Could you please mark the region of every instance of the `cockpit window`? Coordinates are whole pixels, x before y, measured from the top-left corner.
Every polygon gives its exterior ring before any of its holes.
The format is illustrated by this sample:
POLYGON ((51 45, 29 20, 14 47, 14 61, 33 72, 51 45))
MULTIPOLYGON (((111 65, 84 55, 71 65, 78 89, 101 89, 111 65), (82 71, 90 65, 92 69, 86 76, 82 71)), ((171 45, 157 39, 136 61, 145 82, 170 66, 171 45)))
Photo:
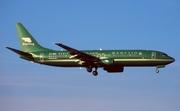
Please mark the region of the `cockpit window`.
POLYGON ((168 56, 167 54, 163 53, 161 53, 161 56, 165 57, 168 56))

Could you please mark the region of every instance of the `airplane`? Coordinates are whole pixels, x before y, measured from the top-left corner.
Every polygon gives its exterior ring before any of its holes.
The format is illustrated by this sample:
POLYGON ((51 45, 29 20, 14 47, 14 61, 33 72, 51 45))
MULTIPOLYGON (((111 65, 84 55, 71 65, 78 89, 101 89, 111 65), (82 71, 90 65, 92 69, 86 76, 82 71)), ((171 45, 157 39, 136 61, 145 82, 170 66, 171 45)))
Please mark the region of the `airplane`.
POLYGON ((61 43, 59 43, 55 42, 54 44, 66 50, 62 51, 60 50, 58 51, 46 48, 41 46, 21 23, 16 23, 16 27, 20 44, 21 50, 19 50, 9 47, 5 47, 8 49, 16 53, 20 56, 20 58, 30 61, 32 63, 37 63, 51 66, 62 67, 82 67, 86 68, 87 72, 92 72, 93 75, 96 76, 98 75, 98 68, 102 68, 106 71, 110 73, 115 73, 122 72, 124 71, 124 67, 137 67, 135 66, 143 67, 147 67, 152 66, 156 67, 155 73, 159 72, 158 68, 162 68, 166 65, 171 63, 175 61, 175 59, 162 52, 153 50, 101 50, 79 50, 70 47, 61 43), (96 69, 93 71, 91 70, 96 69))

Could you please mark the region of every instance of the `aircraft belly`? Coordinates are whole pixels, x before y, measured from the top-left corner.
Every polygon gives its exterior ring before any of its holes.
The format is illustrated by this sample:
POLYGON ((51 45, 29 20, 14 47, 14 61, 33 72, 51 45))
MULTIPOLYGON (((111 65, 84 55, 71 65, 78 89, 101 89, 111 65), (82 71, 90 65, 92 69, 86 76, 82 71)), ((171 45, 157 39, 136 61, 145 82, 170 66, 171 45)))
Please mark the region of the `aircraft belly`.
POLYGON ((40 63, 47 65, 61 67, 81 67, 81 64, 78 64, 80 63, 75 60, 68 59, 70 60, 45 60, 42 62, 40 63))

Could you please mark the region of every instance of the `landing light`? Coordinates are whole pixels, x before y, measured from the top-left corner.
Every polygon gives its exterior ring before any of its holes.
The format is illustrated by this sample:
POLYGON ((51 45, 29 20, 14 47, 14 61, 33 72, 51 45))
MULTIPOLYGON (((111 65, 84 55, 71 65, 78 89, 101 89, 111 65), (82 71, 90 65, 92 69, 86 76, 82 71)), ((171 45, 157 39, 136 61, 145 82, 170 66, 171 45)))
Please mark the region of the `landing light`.
POLYGON ((34 63, 34 61, 30 61, 30 63, 34 63))

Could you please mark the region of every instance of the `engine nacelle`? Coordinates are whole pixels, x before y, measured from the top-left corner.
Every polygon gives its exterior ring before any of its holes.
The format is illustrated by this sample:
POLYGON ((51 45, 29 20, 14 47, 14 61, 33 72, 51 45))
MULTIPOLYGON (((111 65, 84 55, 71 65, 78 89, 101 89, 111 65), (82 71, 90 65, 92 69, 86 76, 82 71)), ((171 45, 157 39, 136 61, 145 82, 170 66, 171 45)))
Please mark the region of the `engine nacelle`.
POLYGON ((124 67, 123 66, 115 65, 111 65, 109 66, 105 66, 104 69, 105 70, 108 72, 123 72, 124 71, 124 67))

